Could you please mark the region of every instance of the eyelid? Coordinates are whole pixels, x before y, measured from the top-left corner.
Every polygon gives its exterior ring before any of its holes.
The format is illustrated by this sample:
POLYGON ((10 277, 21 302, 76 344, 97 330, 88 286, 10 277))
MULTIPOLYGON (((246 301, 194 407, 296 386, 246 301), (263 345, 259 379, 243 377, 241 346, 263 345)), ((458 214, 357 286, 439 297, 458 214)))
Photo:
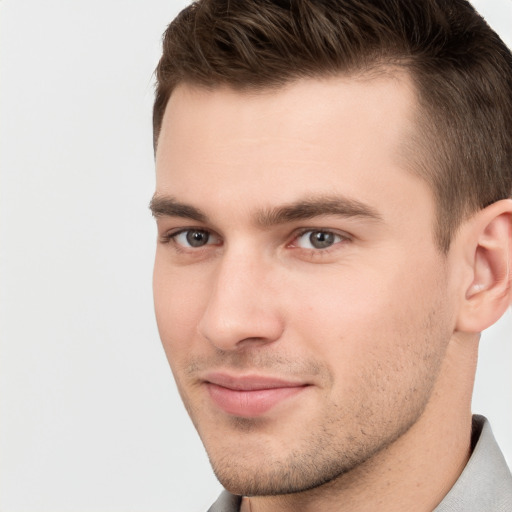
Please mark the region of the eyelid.
POLYGON ((177 247, 184 249, 188 249, 196 251, 206 246, 211 245, 218 245, 218 241, 222 238, 213 231, 209 229, 203 227, 197 226, 188 226, 186 227, 181 227, 168 230, 159 237, 162 243, 173 243, 177 247), (204 246, 198 247, 187 246, 177 242, 176 239, 179 235, 191 231, 201 231, 207 233, 209 236, 209 240, 204 246), (214 243, 210 242, 211 238, 213 238, 216 240, 214 243))
POLYGON ((292 241, 286 246, 293 248, 309 251, 318 252, 327 252, 335 248, 339 244, 345 241, 349 241, 353 239, 353 238, 349 233, 335 229, 329 228, 306 227, 298 230, 292 235, 292 241), (328 233, 340 238, 342 239, 335 242, 331 245, 325 248, 306 248, 300 247, 296 244, 297 240, 303 236, 308 233, 316 233, 314 232, 328 233))
POLYGON ((307 233, 316 232, 330 233, 334 235, 340 236, 342 238, 350 240, 354 238, 352 235, 345 231, 333 228, 315 227, 303 227, 305 228, 300 228, 295 231, 292 235, 293 239, 297 238, 307 233))
MULTIPOLYGON (((344 242, 353 240, 353 236, 345 231, 331 228, 313 227, 304 227, 295 230, 290 236, 289 241, 285 246, 289 248, 318 253, 326 253, 335 249, 340 244, 344 242), (336 241, 330 246, 323 248, 308 248, 297 246, 297 240, 301 237, 308 233, 313 233, 316 232, 329 233, 341 239, 336 241)), ((212 230, 201 226, 182 226, 176 228, 170 229, 159 235, 159 241, 164 244, 173 244, 177 250, 188 250, 196 252, 208 246, 223 245, 222 237, 212 230), (210 238, 204 246, 195 247, 177 242, 176 239, 179 235, 191 231, 200 231, 208 233, 210 238)))

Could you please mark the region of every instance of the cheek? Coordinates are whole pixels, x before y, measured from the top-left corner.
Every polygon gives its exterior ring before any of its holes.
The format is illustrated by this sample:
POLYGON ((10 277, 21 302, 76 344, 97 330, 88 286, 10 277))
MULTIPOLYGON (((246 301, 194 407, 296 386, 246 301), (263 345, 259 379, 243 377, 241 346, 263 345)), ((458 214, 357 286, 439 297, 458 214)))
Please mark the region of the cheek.
POLYGON ((153 291, 156 319, 161 340, 170 363, 172 367, 186 356, 196 336, 197 326, 202 313, 206 289, 193 273, 185 272, 181 270, 173 271, 160 262, 157 254, 153 277, 153 291))
POLYGON ((366 332, 382 328, 383 322, 391 313, 395 301, 388 276, 378 279, 367 270, 363 273, 351 268, 333 269, 323 275, 303 276, 290 286, 291 297, 300 297, 299 301, 289 302, 290 310, 294 310, 292 321, 290 317, 291 328, 296 321, 300 326, 299 331, 308 331, 310 340, 315 340, 321 346, 325 343, 329 353, 345 341, 363 337, 366 332))
POLYGON ((413 421, 425 407, 440 370, 449 336, 449 322, 443 313, 442 294, 431 282, 429 289, 426 282, 405 282, 398 274, 379 281, 368 274, 364 278, 350 283, 346 279, 343 286, 332 286, 329 292, 312 294, 309 301, 296 310, 297 321, 294 332, 309 354, 326 367, 333 380, 326 389, 322 417, 339 426, 341 421, 344 429, 356 436, 358 429, 364 428, 367 436, 380 436, 384 430, 391 433, 413 421))
POLYGON ((365 272, 357 272, 355 268, 331 273, 328 280, 302 281, 302 294, 297 288, 293 294, 304 299, 295 305, 294 335, 309 345, 308 349, 326 363, 333 374, 339 376, 348 386, 348 381, 360 378, 375 379, 378 375, 387 372, 390 379, 414 379, 413 374, 418 370, 416 362, 424 360, 430 366, 443 350, 450 337, 449 320, 445 315, 440 319, 439 311, 446 310, 442 285, 430 276, 436 274, 425 269, 420 275, 404 261, 401 265, 378 270, 366 265, 365 272))

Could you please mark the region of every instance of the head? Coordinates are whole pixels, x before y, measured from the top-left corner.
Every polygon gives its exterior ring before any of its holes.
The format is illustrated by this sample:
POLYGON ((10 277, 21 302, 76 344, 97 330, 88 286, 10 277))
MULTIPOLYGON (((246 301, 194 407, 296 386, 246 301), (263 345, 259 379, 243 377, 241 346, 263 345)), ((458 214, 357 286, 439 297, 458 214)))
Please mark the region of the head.
POLYGON ((160 333, 182 397, 223 485, 241 494, 283 494, 315 488, 352 472, 407 437, 469 402, 474 365, 466 353, 474 354, 478 332, 500 317, 510 297, 510 273, 512 162, 512 56, 499 39, 465 0, 275 1, 199 1, 183 11, 165 32, 163 56, 157 69, 157 94, 153 112, 158 185, 152 204, 159 232, 154 281, 156 314, 160 333))

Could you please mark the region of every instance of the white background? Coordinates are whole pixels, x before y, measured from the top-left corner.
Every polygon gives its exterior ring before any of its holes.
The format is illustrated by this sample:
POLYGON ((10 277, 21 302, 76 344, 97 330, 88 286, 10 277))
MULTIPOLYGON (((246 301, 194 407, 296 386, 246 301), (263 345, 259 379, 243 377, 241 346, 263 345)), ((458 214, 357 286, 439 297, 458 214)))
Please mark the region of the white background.
MULTIPOLYGON (((0 343, 0 512, 160 512, 205 511, 221 489, 211 472, 204 451, 179 400, 159 341, 152 310, 151 272, 155 231, 147 206, 154 187, 151 135, 152 73, 160 54, 160 37, 166 26, 186 1, 73 0, 1 0, 0 5, 0 165, 0 343)), ((488 416, 508 460, 512 463, 512 317, 510 313, 483 338, 473 409, 488 416)), ((475 3, 508 43, 512 43, 512 0, 481 0, 475 3)))

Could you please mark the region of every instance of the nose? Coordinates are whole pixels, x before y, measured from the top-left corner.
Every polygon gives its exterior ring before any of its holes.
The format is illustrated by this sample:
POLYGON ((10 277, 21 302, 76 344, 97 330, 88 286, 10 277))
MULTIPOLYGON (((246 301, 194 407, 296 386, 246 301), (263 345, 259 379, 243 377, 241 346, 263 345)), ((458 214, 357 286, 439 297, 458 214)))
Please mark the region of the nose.
POLYGON ((285 326, 278 310, 277 295, 269 268, 261 262, 242 253, 237 255, 224 256, 216 268, 210 284, 212 290, 207 304, 198 326, 199 333, 216 347, 224 351, 230 351, 237 350, 243 347, 263 345, 279 340, 285 326))

